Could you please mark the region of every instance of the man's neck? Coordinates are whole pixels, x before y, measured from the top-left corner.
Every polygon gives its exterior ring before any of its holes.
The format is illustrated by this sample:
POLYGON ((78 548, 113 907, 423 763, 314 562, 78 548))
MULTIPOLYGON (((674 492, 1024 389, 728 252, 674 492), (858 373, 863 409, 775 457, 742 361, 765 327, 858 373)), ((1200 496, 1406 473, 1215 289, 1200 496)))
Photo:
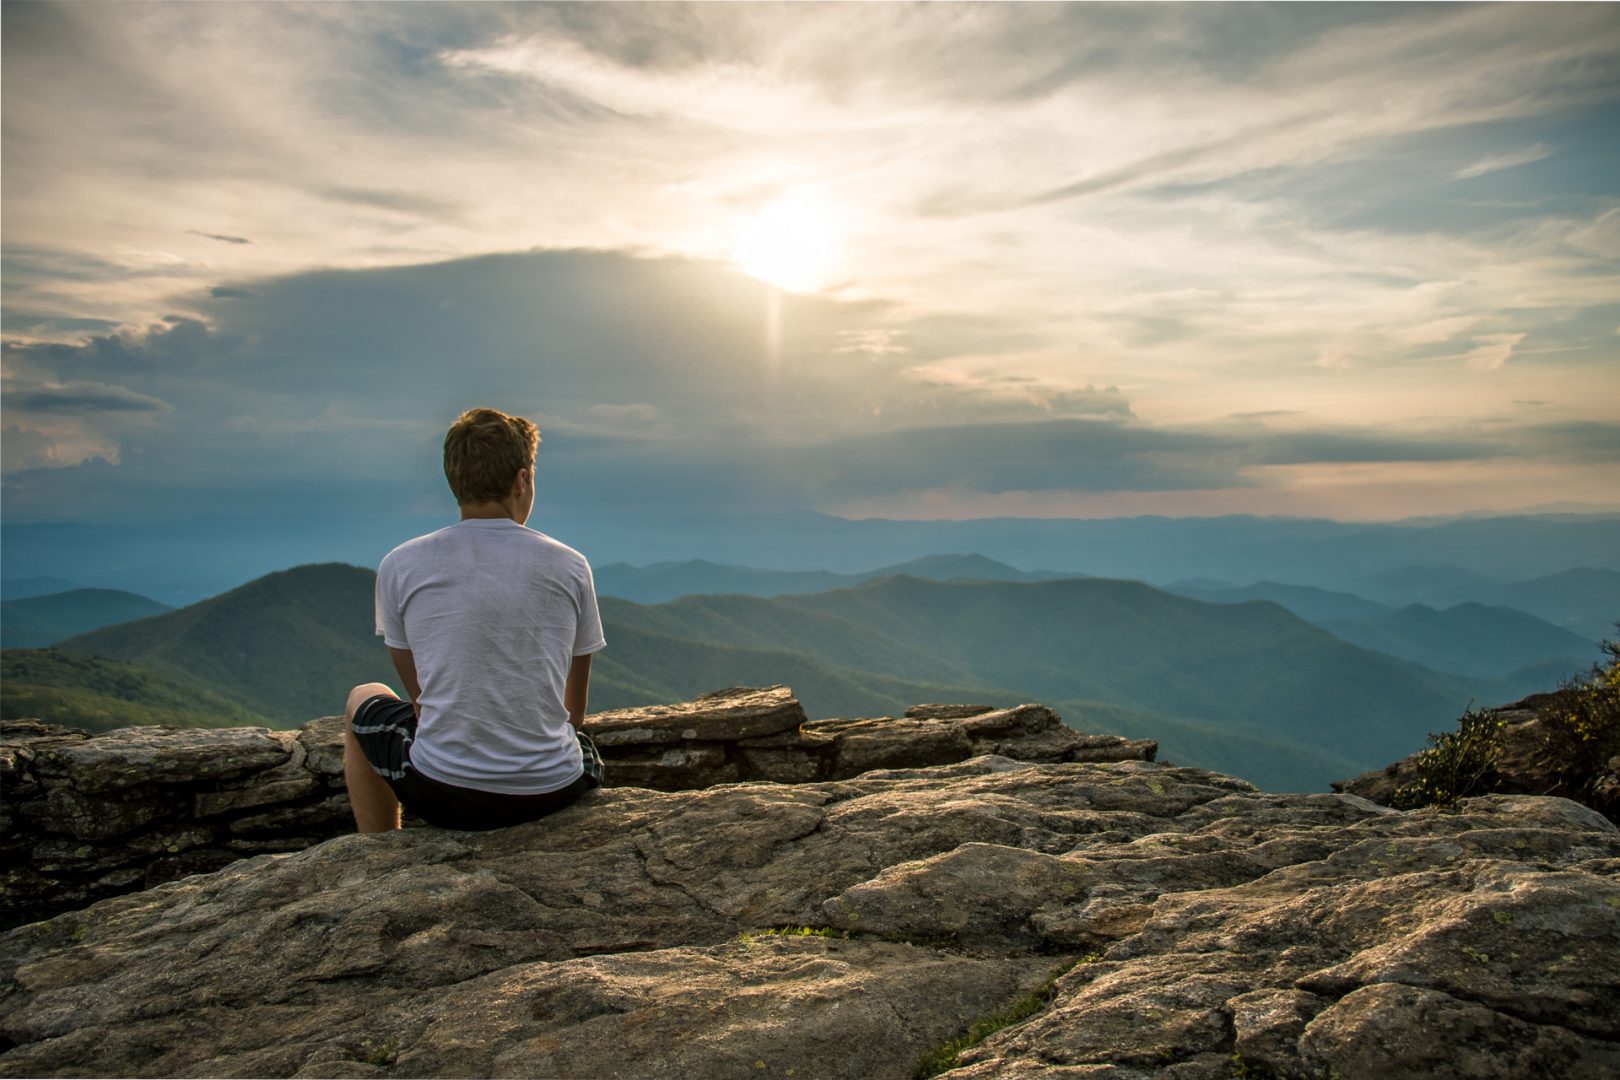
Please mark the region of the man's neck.
POLYGON ((523 524, 518 519, 513 508, 499 501, 459 505, 460 520, 474 520, 507 519, 523 524))

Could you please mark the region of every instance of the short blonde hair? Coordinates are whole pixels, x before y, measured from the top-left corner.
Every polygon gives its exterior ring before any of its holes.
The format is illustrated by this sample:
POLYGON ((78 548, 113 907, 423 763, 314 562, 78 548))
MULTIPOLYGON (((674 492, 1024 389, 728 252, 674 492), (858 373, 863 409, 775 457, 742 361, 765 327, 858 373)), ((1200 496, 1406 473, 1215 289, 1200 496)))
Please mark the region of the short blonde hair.
POLYGON ((539 438, 538 428, 527 419, 511 416, 494 409, 478 408, 463 412, 451 426, 444 440, 444 469, 447 480, 458 504, 498 501, 507 497, 518 470, 532 467, 539 438))

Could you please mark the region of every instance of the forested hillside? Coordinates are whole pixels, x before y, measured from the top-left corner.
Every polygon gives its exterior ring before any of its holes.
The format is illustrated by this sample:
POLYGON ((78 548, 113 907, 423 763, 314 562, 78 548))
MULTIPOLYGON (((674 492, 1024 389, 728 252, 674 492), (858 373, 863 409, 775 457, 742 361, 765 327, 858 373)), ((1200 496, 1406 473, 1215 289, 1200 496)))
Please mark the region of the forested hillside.
MULTIPOLYGON (((1043 702, 1056 706, 1075 727, 1158 738, 1165 757, 1234 772, 1269 787, 1320 790, 1330 781, 1399 757, 1492 690, 1488 680, 1470 683, 1346 643, 1270 603, 1212 604, 1176 596, 1136 582, 1086 579, 1039 582, 939 582, 901 576, 871 581, 856 588, 772 599, 736 596, 692 597, 650 607, 606 597, 600 601, 610 648, 595 658, 591 701, 594 709, 675 700, 722 686, 784 682, 794 687, 811 716, 891 715, 921 701, 1043 702)), ((72 638, 61 648, 136 663, 156 673, 200 683, 236 706, 286 726, 338 711, 348 687, 363 680, 396 681, 383 647, 372 631, 372 572, 336 563, 285 570, 180 611, 72 638)))

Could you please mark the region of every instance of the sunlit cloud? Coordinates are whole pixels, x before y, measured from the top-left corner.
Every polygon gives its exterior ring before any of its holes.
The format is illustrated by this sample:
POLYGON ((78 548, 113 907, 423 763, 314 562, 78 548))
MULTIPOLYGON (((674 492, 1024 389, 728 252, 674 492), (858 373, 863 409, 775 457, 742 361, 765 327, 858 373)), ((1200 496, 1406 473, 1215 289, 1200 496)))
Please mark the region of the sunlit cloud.
POLYGON ((1515 333, 1486 335, 1476 338, 1476 345, 1468 354, 1468 362, 1476 371, 1493 371, 1501 368, 1511 359, 1517 346, 1527 335, 1523 333, 1515 333))
POLYGON ((1456 179, 1467 179, 1536 162, 1551 157, 1552 151, 1543 145, 1538 143, 1528 148, 1517 151, 1485 157, 1459 170, 1453 174, 1456 179))
POLYGON ((643 117, 670 117, 706 123, 754 134, 778 134, 787 123, 800 127, 815 124, 815 116, 830 120, 815 89, 782 81, 775 72, 744 62, 708 62, 677 70, 652 70, 615 61, 574 40, 558 36, 508 38, 483 48, 447 50, 439 58, 449 67, 519 76, 614 112, 643 117))

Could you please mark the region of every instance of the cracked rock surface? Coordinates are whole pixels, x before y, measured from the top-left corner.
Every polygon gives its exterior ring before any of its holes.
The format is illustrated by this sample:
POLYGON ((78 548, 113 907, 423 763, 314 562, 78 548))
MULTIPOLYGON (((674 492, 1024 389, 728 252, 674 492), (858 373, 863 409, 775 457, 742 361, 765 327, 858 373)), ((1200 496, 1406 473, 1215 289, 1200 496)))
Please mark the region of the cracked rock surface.
POLYGON ((1606 1077, 1620 1075, 1620 833, 1599 815, 1564 799, 1492 795, 1449 811, 1392 812, 1353 795, 1273 795, 1212 772, 1143 762, 1032 764, 993 757, 802 784, 746 783, 687 792, 605 788, 545 821, 482 834, 417 828, 379 837, 341 836, 296 854, 259 856, 0 935, 0 1075, 236 1076, 909 1077, 919 1057, 1061 974, 1035 1013, 961 1052, 957 1076, 1190 1077, 1606 1077), (766 934, 787 926, 824 928, 834 936, 766 934))

